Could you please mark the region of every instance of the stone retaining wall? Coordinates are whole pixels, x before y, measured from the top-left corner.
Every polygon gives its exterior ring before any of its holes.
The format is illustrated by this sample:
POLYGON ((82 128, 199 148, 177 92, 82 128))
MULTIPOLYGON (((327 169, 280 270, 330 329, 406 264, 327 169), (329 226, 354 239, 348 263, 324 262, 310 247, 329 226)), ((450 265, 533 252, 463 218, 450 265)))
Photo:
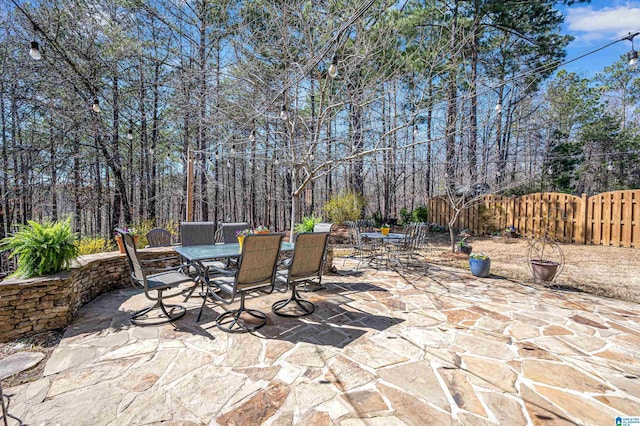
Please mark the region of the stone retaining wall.
MULTIPOLYGON (((72 319, 80 307, 102 294, 117 289, 132 285, 129 276, 130 272, 125 255, 117 252, 110 252, 92 255, 80 256, 70 270, 49 276, 26 279, 10 278, 0 282, 0 343, 36 332, 65 327, 72 319)), ((139 254, 142 259, 156 258, 176 254, 170 247, 139 250, 139 254)))

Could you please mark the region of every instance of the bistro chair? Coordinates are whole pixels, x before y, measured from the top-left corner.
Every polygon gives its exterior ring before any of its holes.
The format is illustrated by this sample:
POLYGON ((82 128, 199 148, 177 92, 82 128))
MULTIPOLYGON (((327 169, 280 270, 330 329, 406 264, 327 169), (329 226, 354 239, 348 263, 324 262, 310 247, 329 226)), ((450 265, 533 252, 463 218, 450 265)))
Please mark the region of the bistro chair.
POLYGON ((277 301, 271 306, 274 313, 281 316, 294 317, 300 317, 308 315, 314 312, 315 306, 312 302, 300 298, 297 288, 297 284, 304 283, 312 283, 320 285, 322 278, 323 267, 326 254, 328 240, 329 236, 329 232, 320 232, 316 233, 304 233, 298 234, 291 262, 290 262, 286 271, 277 271, 276 280, 285 285, 284 290, 291 289, 291 296, 287 299, 277 301), (285 310, 285 306, 292 304, 291 307, 285 310))
MULTIPOLYGON (((250 235, 245 238, 237 269, 231 275, 216 277, 206 284, 208 295, 214 299, 226 304, 232 304, 239 295, 241 304, 238 309, 230 310, 219 315, 216 320, 216 326, 225 332, 240 333, 254 331, 265 325, 267 321, 266 314, 262 311, 246 308, 245 303, 246 294, 258 290, 270 293, 274 290, 276 267, 283 235, 279 234, 266 234, 262 235, 250 235), (251 325, 242 318, 243 313, 258 321, 251 325)), ((205 297, 197 321, 199 321, 206 302, 205 297)))
POLYGON ((144 265, 178 258, 174 256, 164 258, 147 260, 140 260, 132 236, 123 230, 115 229, 122 234, 125 251, 131 272, 130 278, 133 284, 142 287, 148 299, 156 303, 152 306, 136 311, 131 318, 131 322, 136 325, 155 325, 174 321, 185 315, 187 309, 181 305, 165 304, 163 298, 169 298, 181 293, 180 291, 170 295, 164 295, 163 292, 177 287, 184 283, 193 281, 191 277, 181 272, 186 267, 191 266, 184 264, 169 268, 153 268, 142 266, 144 265), (146 315, 156 309, 160 309, 162 318, 150 318, 146 315), (162 271, 151 275, 154 271, 162 271))
POLYGON ((404 233, 405 237, 401 240, 391 240, 387 245, 387 249, 392 260, 396 260, 401 266, 409 266, 409 263, 416 260, 419 260, 421 256, 419 250, 425 227, 422 223, 410 223, 404 227, 404 233))
POLYGON ((172 237, 170 232, 163 228, 156 227, 150 230, 146 235, 148 242, 149 247, 161 247, 170 246, 172 237))
POLYGON ((334 224, 332 223, 325 223, 321 222, 314 225, 313 232, 325 232, 330 233, 332 228, 334 224))
MULTIPOLYGON (((370 261, 378 255, 379 253, 380 244, 373 243, 367 240, 362 236, 362 232, 368 232, 362 230, 361 227, 362 222, 348 221, 344 223, 347 225, 349 239, 353 252, 349 257, 356 259, 358 262, 356 266, 356 271, 357 271, 361 263, 364 259, 370 261)), ((346 256, 343 264, 346 262, 346 256)), ((363 228, 367 230, 367 227, 363 228)))

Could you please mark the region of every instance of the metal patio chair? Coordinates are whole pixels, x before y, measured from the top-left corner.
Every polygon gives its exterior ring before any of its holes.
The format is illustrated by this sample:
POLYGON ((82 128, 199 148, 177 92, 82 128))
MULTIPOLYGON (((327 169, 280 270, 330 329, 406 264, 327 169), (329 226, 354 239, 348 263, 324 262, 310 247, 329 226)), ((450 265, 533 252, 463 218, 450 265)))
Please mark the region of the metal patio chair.
POLYGON ((136 325, 155 325, 174 321, 185 315, 186 311, 185 306, 164 303, 164 298, 171 297, 181 293, 180 291, 169 295, 162 294, 167 290, 177 288, 181 284, 193 281, 191 277, 181 272, 190 265, 182 264, 178 266, 169 268, 146 267, 142 265, 173 259, 179 260, 176 256, 147 260, 139 260, 133 237, 124 230, 116 229, 122 235, 125 251, 131 272, 130 278, 133 284, 144 288, 145 296, 150 300, 155 301, 155 304, 135 312, 131 318, 131 322, 136 325), (155 309, 159 309, 165 318, 157 320, 151 317, 151 321, 145 321, 144 317, 155 309))
POLYGON ((222 236, 223 242, 227 244, 230 243, 236 243, 237 239, 236 232, 243 230, 250 229, 249 223, 245 222, 238 222, 234 223, 221 223, 222 232, 222 236))
MULTIPOLYGON (((181 240, 182 246, 188 246, 211 245, 215 244, 216 231, 214 222, 181 222, 181 240)), ((201 290, 202 297, 206 294, 203 281, 209 280, 209 272, 223 269, 228 265, 224 262, 213 259, 199 262, 198 265, 189 269, 190 274, 196 278, 200 278, 201 290), (200 276, 196 276, 198 273, 200 276)), ((185 301, 189 299, 195 290, 197 284, 186 294, 185 301)))
MULTIPOLYGON (((250 235, 245 238, 238 265, 232 276, 222 276, 214 278, 206 285, 208 294, 215 300, 228 304, 232 304, 239 295, 240 305, 239 309, 230 310, 218 316, 216 320, 216 326, 223 331, 234 333, 251 332, 265 325, 267 321, 266 314, 262 311, 246 308, 245 303, 246 294, 258 290, 270 293, 274 290, 276 268, 283 236, 282 234, 265 234, 263 235, 250 235), (241 317, 244 313, 257 320, 257 324, 249 324, 241 317)), ((198 318, 198 322, 206 302, 205 297, 198 318)))
POLYGON ((156 227, 150 230, 146 235, 148 242, 149 247, 161 247, 170 246, 172 237, 170 232, 163 228, 156 227))
POLYGON ((284 290, 291 289, 291 296, 287 299, 280 300, 272 304, 272 311, 280 316, 295 317, 300 317, 308 315, 314 312, 315 306, 311 301, 301 299, 296 286, 301 283, 312 283, 320 285, 322 277, 324 263, 328 242, 329 232, 318 232, 316 233, 301 233, 297 237, 292 260, 289 264, 287 270, 278 272, 276 276, 276 280, 285 285, 284 290), (284 308, 291 303, 294 310, 284 308))

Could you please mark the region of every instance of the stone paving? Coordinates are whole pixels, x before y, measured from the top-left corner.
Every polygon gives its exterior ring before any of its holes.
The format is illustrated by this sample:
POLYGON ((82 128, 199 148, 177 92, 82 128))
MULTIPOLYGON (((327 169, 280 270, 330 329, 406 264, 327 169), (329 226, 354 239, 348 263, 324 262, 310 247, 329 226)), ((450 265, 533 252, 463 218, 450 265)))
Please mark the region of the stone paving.
POLYGON ((362 270, 358 273, 324 276, 325 289, 304 295, 318 305, 315 313, 303 319, 282 318, 270 313, 270 304, 284 296, 279 293, 248 298, 247 306, 269 312, 269 323, 254 334, 233 335, 218 331, 213 321, 227 306, 208 303, 200 323, 195 322, 201 304, 196 297, 189 300, 187 316, 172 325, 143 327, 129 325, 130 312, 149 303, 135 288, 105 294, 82 308, 47 364, 42 379, 4 391, 12 396, 9 412, 27 424, 94 425, 191 424, 250 425, 478 425, 573 424, 614 425, 616 416, 640 416, 640 313, 636 304, 572 292, 536 287, 495 277, 479 280, 465 271, 434 267, 401 275, 391 271, 362 270))

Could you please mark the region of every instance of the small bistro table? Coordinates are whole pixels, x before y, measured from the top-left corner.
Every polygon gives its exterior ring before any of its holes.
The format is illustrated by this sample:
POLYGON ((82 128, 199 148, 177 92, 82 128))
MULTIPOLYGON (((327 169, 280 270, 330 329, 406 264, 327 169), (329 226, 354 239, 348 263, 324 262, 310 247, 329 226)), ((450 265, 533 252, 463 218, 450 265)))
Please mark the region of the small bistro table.
POLYGON ((396 258, 391 256, 389 250, 387 250, 387 243, 392 242, 399 242, 405 239, 405 234, 399 233, 391 233, 391 232, 384 236, 381 232, 364 232, 360 234, 364 238, 374 240, 381 240, 382 252, 377 257, 381 258, 385 258, 387 262, 392 261, 402 266, 401 262, 396 258))

